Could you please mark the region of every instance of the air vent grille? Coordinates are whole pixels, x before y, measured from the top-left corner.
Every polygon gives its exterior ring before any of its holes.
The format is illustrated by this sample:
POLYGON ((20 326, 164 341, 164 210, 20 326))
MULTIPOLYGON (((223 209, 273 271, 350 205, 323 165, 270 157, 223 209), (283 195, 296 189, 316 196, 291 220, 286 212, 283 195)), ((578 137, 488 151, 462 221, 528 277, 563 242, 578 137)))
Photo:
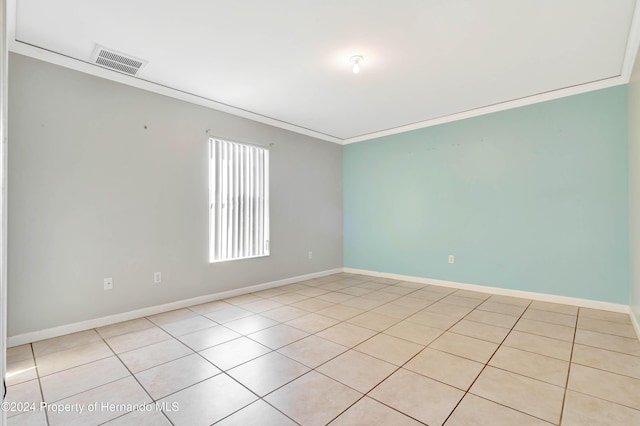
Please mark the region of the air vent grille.
POLYGON ((93 62, 98 65, 124 73, 135 76, 147 63, 147 61, 143 60, 97 45, 94 54, 93 62))

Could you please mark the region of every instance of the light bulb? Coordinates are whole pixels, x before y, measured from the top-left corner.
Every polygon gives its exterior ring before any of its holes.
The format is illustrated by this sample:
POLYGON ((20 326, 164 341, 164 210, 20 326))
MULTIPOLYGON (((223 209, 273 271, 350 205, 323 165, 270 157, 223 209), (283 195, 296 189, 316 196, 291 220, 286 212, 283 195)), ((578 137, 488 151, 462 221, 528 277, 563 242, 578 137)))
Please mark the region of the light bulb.
POLYGON ((359 55, 355 55, 350 58, 350 62, 352 65, 352 70, 354 74, 358 74, 360 71, 360 62, 364 59, 363 56, 359 55))

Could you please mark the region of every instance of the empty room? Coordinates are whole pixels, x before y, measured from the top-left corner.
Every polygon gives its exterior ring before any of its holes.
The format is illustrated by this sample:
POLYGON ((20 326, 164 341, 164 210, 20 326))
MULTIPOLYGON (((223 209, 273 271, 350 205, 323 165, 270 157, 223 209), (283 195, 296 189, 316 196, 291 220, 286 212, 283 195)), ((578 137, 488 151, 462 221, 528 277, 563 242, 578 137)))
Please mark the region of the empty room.
POLYGON ((635 0, 401 0, 397 1, 219 0, 202 1, 1 0, 3 23, 0 63, 0 177, 2 181, 0 244, 0 363, 5 390, 0 425, 541 425, 640 425, 640 3, 635 0))

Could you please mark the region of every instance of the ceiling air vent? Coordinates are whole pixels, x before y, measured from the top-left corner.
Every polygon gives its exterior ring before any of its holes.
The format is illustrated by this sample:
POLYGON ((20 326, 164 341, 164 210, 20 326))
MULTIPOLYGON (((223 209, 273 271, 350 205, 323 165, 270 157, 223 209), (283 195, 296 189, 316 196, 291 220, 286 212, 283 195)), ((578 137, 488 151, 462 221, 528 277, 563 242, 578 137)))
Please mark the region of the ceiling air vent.
POLYGON ((131 75, 136 75, 147 63, 147 61, 119 52, 113 50, 97 44, 93 57, 93 62, 103 67, 107 68, 131 75))

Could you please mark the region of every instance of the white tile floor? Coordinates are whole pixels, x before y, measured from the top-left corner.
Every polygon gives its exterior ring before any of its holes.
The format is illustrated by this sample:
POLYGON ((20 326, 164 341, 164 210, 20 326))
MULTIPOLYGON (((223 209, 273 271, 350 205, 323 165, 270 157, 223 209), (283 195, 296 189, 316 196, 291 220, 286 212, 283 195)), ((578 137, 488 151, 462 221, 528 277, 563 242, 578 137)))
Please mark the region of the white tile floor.
POLYGON ((603 311, 351 274, 339 274, 320 278, 16 347, 8 349, 8 402, 15 410, 8 412, 8 425, 248 425, 357 425, 587 425, 640 425, 640 345, 627 315, 603 311))

